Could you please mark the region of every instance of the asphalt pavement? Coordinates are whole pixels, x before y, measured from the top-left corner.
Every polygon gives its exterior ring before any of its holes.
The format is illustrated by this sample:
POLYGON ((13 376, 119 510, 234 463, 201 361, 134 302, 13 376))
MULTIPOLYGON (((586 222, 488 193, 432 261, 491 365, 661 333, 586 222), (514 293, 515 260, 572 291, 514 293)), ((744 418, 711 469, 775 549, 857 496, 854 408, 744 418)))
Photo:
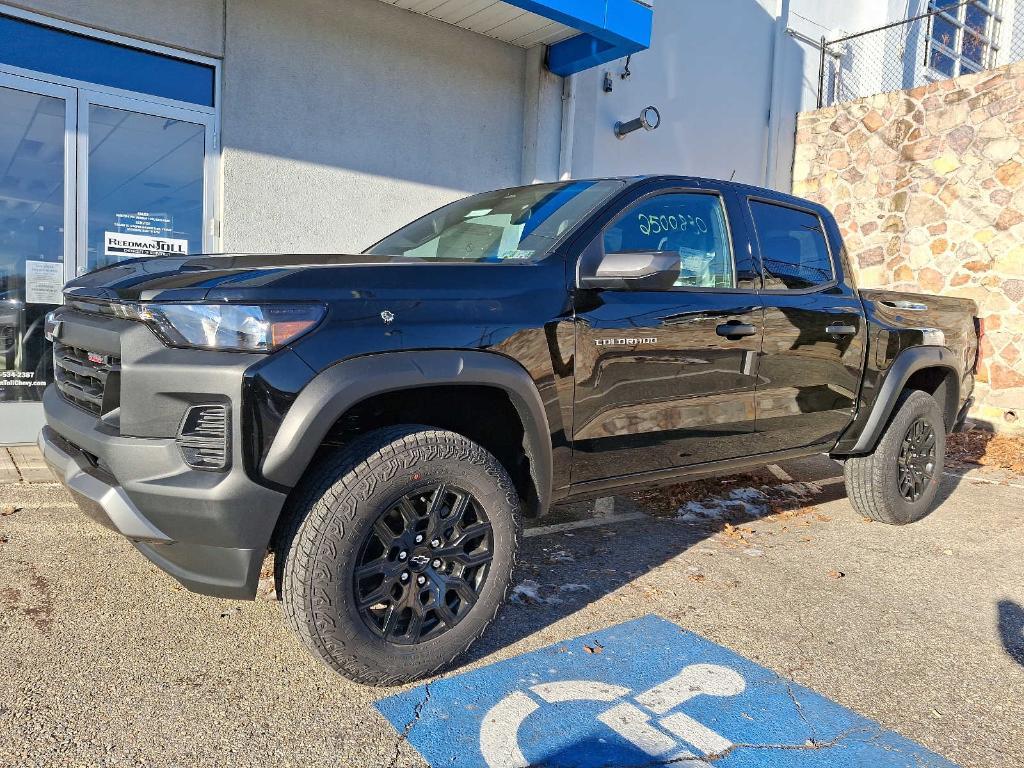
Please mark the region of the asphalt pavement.
MULTIPOLYGON (((820 457, 762 471, 740 481, 706 484, 676 495, 652 494, 562 506, 525 536, 514 599, 481 642, 444 680, 645 616, 661 617, 902 735, 964 768, 1020 768, 1024 754, 1024 478, 979 469, 944 477, 941 507, 923 522, 899 529, 861 520, 846 501, 837 464, 820 457)), ((279 604, 265 596, 254 602, 232 602, 190 594, 139 556, 128 542, 84 518, 56 483, 0 484, 0 766, 425 766, 410 742, 415 722, 399 730, 379 713, 374 703, 407 689, 375 689, 352 684, 317 663, 284 627, 279 604)), ((650 652, 639 639, 633 647, 609 649, 628 656, 650 652)))

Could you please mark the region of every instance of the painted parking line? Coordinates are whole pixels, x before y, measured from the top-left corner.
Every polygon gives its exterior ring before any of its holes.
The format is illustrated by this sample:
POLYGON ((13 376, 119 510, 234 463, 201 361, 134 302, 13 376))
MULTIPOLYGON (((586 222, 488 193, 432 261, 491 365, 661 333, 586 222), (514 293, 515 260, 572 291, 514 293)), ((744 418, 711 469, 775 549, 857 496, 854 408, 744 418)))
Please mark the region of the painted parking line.
POLYGON ((872 721, 664 619, 648 616, 455 676, 444 678, 377 702, 377 708, 432 766, 510 768, 585 768, 671 764, 686 768, 771 766, 775 768, 955 768, 954 764, 872 721))
POLYGON ((523 535, 527 538, 593 527, 622 522, 634 521, 647 518, 647 514, 640 512, 630 512, 596 517, 591 517, 569 522, 542 526, 536 526, 525 529, 523 535))
POLYGON ((793 477, 788 474, 782 467, 776 464, 770 464, 766 466, 770 473, 783 482, 793 482, 793 477))

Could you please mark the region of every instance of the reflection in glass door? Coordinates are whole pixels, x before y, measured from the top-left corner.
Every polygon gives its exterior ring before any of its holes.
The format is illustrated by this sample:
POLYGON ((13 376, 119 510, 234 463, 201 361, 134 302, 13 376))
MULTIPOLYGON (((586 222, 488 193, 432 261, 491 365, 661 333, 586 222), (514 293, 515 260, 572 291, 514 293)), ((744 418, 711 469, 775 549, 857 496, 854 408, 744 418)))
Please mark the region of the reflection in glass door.
POLYGON ((80 153, 80 211, 79 272, 91 271, 127 258, 201 253, 204 248, 204 223, 206 219, 206 186, 204 182, 209 128, 198 115, 183 110, 161 109, 159 115, 148 112, 154 107, 126 100, 102 104, 83 100, 79 114, 80 153))
POLYGON ((43 327, 45 313, 62 301, 61 290, 66 278, 65 259, 72 241, 69 236, 74 215, 68 188, 72 186, 68 172, 74 126, 74 90, 11 76, 0 76, 0 257, 0 402, 40 400, 44 387, 52 378, 52 362, 43 327))

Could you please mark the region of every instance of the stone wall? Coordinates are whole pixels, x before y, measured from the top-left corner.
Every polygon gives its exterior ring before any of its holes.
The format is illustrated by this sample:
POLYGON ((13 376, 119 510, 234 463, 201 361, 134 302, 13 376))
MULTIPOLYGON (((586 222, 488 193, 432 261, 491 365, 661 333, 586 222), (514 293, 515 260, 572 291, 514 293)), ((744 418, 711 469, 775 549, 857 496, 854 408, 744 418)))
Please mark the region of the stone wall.
POLYGON ((1024 421, 1024 63, 933 84, 911 90, 882 94, 799 115, 794 166, 794 194, 824 203, 835 213, 858 273, 858 285, 967 297, 976 300, 987 327, 976 393, 978 403, 972 415, 1000 429, 1020 429, 1024 421))

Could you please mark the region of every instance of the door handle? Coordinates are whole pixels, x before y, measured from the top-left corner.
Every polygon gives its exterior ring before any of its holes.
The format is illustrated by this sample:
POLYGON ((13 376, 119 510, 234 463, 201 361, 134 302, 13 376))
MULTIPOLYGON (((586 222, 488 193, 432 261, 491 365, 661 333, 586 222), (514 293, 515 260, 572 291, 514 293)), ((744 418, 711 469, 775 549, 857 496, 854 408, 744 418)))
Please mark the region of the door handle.
POLYGON ((856 334, 857 330, 855 326, 846 324, 830 324, 825 329, 826 333, 833 336, 852 335, 856 334))
POLYGON ((743 337, 752 336, 758 334, 758 329, 753 325, 733 321, 718 325, 715 332, 720 336, 730 339, 737 339, 743 337))

